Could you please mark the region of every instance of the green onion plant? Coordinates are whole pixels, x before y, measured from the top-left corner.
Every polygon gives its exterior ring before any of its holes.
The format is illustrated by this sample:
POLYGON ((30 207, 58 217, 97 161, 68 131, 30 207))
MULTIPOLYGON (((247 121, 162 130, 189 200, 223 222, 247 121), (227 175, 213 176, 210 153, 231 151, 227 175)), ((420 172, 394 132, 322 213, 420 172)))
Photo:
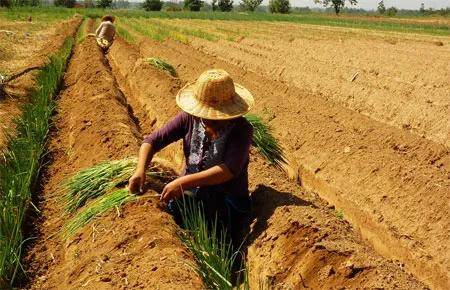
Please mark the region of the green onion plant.
POLYGON ((170 64, 163 60, 163 59, 155 57, 152 57, 147 59, 148 62, 155 67, 161 70, 168 72, 171 76, 176 77, 177 77, 177 73, 174 67, 170 64))
POLYGON ((280 167, 287 162, 285 155, 279 141, 273 136, 271 127, 265 123, 258 115, 248 114, 244 116, 252 126, 254 130, 253 135, 253 145, 263 157, 265 157, 270 163, 280 167))
POLYGON ((227 240, 225 229, 220 229, 216 219, 210 225, 206 219, 204 213, 202 204, 193 200, 192 198, 183 198, 176 203, 181 214, 183 230, 180 233, 181 240, 194 255, 197 265, 194 267, 202 278, 208 289, 235 289, 235 286, 239 289, 248 289, 248 279, 246 269, 242 269, 238 276, 237 285, 233 286, 232 276, 233 274, 233 265, 236 261, 237 256, 241 254, 239 249, 233 249, 232 244, 227 240), (243 281, 239 281, 239 277, 244 277, 243 281))
POLYGON ((62 230, 62 234, 65 239, 69 238, 74 235, 77 231, 97 217, 113 209, 119 210, 121 206, 132 201, 136 201, 139 197, 129 192, 128 189, 120 189, 107 193, 87 205, 73 216, 65 225, 62 230))
POLYGON ((57 93, 74 41, 73 37, 69 37, 58 53, 50 57, 48 64, 38 73, 36 89, 30 97, 30 103, 25 104, 22 109, 22 116, 15 120, 16 130, 14 137, 10 134, 8 145, 0 161, 0 289, 4 289, 12 285, 20 273, 21 265, 22 249, 25 241, 22 231, 25 215, 32 202, 32 193, 35 189, 45 153, 46 141, 50 126, 50 119, 54 111, 55 103, 53 98, 57 93))

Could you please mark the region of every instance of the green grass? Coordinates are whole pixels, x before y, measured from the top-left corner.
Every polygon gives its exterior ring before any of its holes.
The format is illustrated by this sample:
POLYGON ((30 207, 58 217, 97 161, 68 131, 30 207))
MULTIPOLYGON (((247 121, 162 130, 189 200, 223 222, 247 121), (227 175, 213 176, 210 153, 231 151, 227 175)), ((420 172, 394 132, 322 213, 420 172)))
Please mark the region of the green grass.
MULTIPOLYGON (((450 28, 448 24, 440 23, 422 23, 415 21, 415 19, 401 21, 396 21, 387 17, 365 17, 361 16, 355 17, 338 17, 324 13, 280 14, 273 14, 261 12, 248 13, 236 12, 210 12, 212 11, 198 12, 183 11, 177 12, 149 12, 137 9, 129 10, 82 9, 70 9, 58 7, 44 7, 38 8, 20 7, 10 9, 0 8, 0 18, 11 20, 25 20, 31 15, 35 19, 50 22, 70 17, 76 13, 80 13, 87 17, 96 18, 100 17, 107 13, 113 14, 121 18, 135 18, 188 19, 222 20, 245 21, 262 21, 279 22, 277 21, 305 24, 319 25, 376 30, 439 35, 450 35, 450 28)), ((186 28, 182 28, 181 32, 186 34, 204 38, 210 37, 199 30, 186 28)))
POLYGON ((127 203, 131 202, 136 201, 139 197, 129 192, 128 189, 117 189, 119 190, 112 191, 105 194, 100 197, 87 205, 73 216, 65 225, 62 230, 62 234, 65 239, 69 238, 74 235, 77 231, 92 221, 97 217, 113 209, 119 211, 120 207, 127 203))
POLYGON ((147 60, 150 64, 159 69, 165 71, 169 74, 174 77, 177 77, 177 73, 175 69, 172 65, 168 63, 164 60, 160 58, 154 57, 150 57, 152 58, 148 58, 147 60))
POLYGON ((129 31, 120 25, 117 25, 117 31, 118 35, 122 37, 127 43, 135 43, 136 41, 135 37, 129 33, 129 31))
POLYGON ((30 15, 32 17, 33 21, 52 22, 58 21, 69 18, 75 15, 78 12, 74 9, 71 9, 59 7, 14 7, 9 9, 5 8, 0 8, 0 19, 17 20, 26 21, 30 15))
POLYGON ((155 20, 146 20, 148 21, 143 21, 140 23, 147 25, 156 25, 160 27, 166 31, 175 32, 179 33, 180 34, 188 36, 192 36, 205 39, 211 41, 216 41, 220 38, 214 34, 209 33, 200 29, 189 28, 172 25, 155 20))
POLYGON ((124 19, 122 18, 121 22, 125 25, 130 28, 134 31, 142 35, 147 36, 154 40, 161 42, 169 38, 170 38, 183 43, 188 43, 188 39, 185 35, 181 34, 176 31, 171 30, 158 23, 146 21, 141 18, 136 19, 132 18, 128 18, 124 19), (144 26, 142 23, 143 20, 147 23, 144 26))
POLYGON ((336 210, 335 213, 335 215, 338 219, 343 220, 344 220, 344 212, 341 210, 336 210))
POLYGON ((50 118, 54 112, 55 104, 53 98, 57 92, 69 56, 74 42, 74 38, 67 38, 59 53, 50 57, 50 62, 38 73, 36 89, 30 98, 31 102, 23 106, 22 115, 19 119, 15 120, 17 133, 16 137, 11 137, 4 155, 0 164, 0 288, 3 289, 12 284, 20 273, 22 250, 24 239, 22 228, 26 212, 31 203, 32 194, 36 188, 38 176, 42 165, 42 158, 45 154, 46 140, 50 126, 50 118))
POLYGON ((337 17, 319 13, 299 14, 274 14, 258 12, 252 13, 242 13, 234 12, 230 13, 224 12, 191 12, 187 11, 177 12, 146 12, 138 10, 119 10, 114 12, 115 15, 120 17, 141 18, 182 19, 226 20, 241 21, 250 21, 289 22, 293 23, 332 26, 339 27, 357 28, 375 30, 420 33, 438 35, 450 35, 450 28, 448 24, 428 23, 420 23, 413 20, 399 22, 388 18, 364 17, 337 17))
POLYGON ((81 43, 86 37, 86 27, 88 19, 86 17, 82 22, 77 32, 76 37, 76 41, 77 43, 81 43))

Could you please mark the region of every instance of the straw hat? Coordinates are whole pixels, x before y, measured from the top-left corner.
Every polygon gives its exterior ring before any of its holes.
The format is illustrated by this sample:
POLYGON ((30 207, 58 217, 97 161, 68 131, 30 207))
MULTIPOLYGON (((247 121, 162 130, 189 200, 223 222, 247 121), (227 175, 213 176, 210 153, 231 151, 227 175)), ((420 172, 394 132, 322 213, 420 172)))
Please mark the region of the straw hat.
POLYGON ((235 83, 227 72, 221 69, 213 69, 202 73, 195 83, 188 84, 180 90, 176 98, 177 105, 184 111, 192 115, 203 118, 213 120, 225 120, 239 117, 250 111, 254 103, 253 95, 241 85, 235 83))

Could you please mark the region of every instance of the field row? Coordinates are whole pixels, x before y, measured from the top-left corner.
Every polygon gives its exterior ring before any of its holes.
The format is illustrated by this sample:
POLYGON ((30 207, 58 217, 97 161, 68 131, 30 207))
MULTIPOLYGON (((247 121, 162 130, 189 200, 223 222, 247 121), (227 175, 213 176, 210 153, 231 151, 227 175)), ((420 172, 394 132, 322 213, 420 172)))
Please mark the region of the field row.
MULTIPOLYGON (((446 247, 448 223, 445 218, 448 208, 446 204, 450 182, 448 178, 450 159, 447 146, 448 138, 436 139, 444 130, 447 99, 441 90, 434 98, 435 105, 410 112, 405 111, 401 93, 390 92, 389 97, 380 92, 379 110, 382 118, 373 113, 361 114, 366 103, 349 111, 349 103, 339 103, 336 96, 302 88, 288 81, 277 79, 276 75, 265 73, 255 66, 279 58, 296 62, 298 58, 291 59, 287 54, 277 56, 277 52, 264 55, 268 45, 254 46, 252 51, 260 56, 246 63, 248 53, 241 43, 228 42, 229 46, 221 50, 224 43, 204 40, 192 36, 187 44, 167 38, 163 41, 152 37, 152 32, 159 27, 151 21, 143 20, 145 30, 138 31, 133 24, 129 25, 121 24, 139 48, 143 57, 155 56, 166 60, 176 68, 179 78, 185 82, 192 81, 204 70, 213 67, 223 68, 232 74, 236 81, 248 87, 256 96, 256 113, 266 117, 289 153, 291 164, 290 174, 300 176, 302 184, 318 192, 320 196, 344 211, 346 217, 380 253, 387 257, 403 261, 411 272, 434 285, 446 285, 449 255, 442 255, 446 247), (437 120, 436 127, 421 131, 428 135, 429 140, 409 126, 404 126, 399 121, 402 116, 415 115, 433 124, 432 120, 437 120), (398 111, 390 116, 383 108, 398 111), (424 251, 432 258, 433 263, 423 255, 424 251), (433 136, 427 130, 440 132, 433 136), (234 61, 234 55, 243 62, 234 61), (208 45, 212 48, 208 51, 204 48, 208 45), (386 122, 379 122, 384 117, 386 122), (426 114, 420 115, 422 109, 426 114)), ((358 78, 353 82, 346 79, 336 78, 335 86, 358 83, 358 78)), ((416 46, 443 49, 429 42, 422 45, 420 41, 416 46)), ((449 86, 439 75, 435 76, 443 86, 449 86)), ((423 102, 413 100, 408 101, 420 108, 423 102)), ((374 58, 370 51, 366 48, 365 53, 374 58)), ((292 73, 303 73, 298 67, 292 73)), ((306 40, 302 39, 296 44, 300 45, 306 40)), ((333 67, 339 69, 340 65, 336 63, 333 67)), ((320 55, 320 46, 315 49, 320 55)), ((326 51, 332 51, 333 47, 328 47, 326 51)), ((370 94, 365 99, 371 101, 370 94)))
POLYGON ((169 38, 190 45, 206 54, 269 78, 298 87, 300 91, 304 90, 380 121, 448 146, 450 141, 447 118, 450 102, 448 96, 450 76, 448 70, 450 63, 446 55, 450 54, 450 38, 422 37, 413 37, 395 34, 384 34, 319 27, 305 27, 300 30, 298 25, 269 23, 262 25, 236 22, 232 23, 184 20, 151 20, 123 19, 118 22, 128 34, 124 38, 133 41, 132 31, 159 41, 169 38), (410 59, 416 59, 415 63, 411 64, 410 59))
MULTIPOLYGON (((331 288, 335 287, 416 289, 426 287, 419 280, 436 288, 444 288, 449 278, 447 247, 449 168, 448 136, 442 135, 445 128, 437 119, 445 117, 447 83, 440 53, 447 51, 449 42, 446 37, 410 36, 353 30, 345 32, 337 28, 270 22, 262 23, 171 19, 118 18, 117 38, 106 58, 88 35, 99 21, 86 20, 81 27, 57 102, 57 112, 48 145, 50 162, 43 173, 38 207, 42 217, 34 221, 38 237, 27 252, 24 264, 29 277, 27 287, 32 289, 63 288, 79 288, 96 289, 106 287, 197 289, 204 287, 200 278, 192 269, 194 259, 177 238, 177 226, 166 212, 162 211, 153 196, 161 189, 156 183, 142 199, 100 217, 67 240, 59 234, 68 220, 60 200, 60 184, 75 172, 104 160, 115 160, 136 155, 142 136, 158 128, 179 111, 173 97, 185 83, 195 80, 201 72, 212 67, 224 68, 240 83, 249 88, 256 97, 255 112, 269 122, 286 150, 290 165, 285 168, 290 178, 252 152, 249 172, 251 191, 254 204, 252 235, 247 239, 250 288, 331 288), (154 67, 148 57, 159 57, 176 67, 176 77, 154 67), (374 47, 381 51, 392 48, 391 59, 372 52, 374 47), (434 87, 424 105, 420 99, 429 85, 434 87), (406 68, 407 56, 419 59, 416 66, 406 68), (421 56, 426 50, 431 55, 428 63, 421 56), (431 76, 418 74, 430 67, 431 76), (414 83, 418 78, 424 84, 424 88, 414 83), (375 65, 381 61, 384 65, 384 71, 375 65), (351 90, 353 99, 344 94, 351 90), (335 48, 341 45, 345 53, 335 48), (408 98, 402 97, 409 90, 408 98)), ((181 145, 176 143, 159 154, 167 166, 177 170, 183 163, 181 145)), ((68 24, 72 31, 77 25, 77 19, 68 24)))

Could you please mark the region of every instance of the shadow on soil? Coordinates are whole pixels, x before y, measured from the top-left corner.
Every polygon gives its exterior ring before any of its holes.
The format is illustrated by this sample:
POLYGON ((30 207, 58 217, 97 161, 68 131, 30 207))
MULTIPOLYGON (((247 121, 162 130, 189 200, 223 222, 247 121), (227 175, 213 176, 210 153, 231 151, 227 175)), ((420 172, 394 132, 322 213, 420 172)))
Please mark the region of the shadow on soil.
POLYGON ((254 223, 252 231, 247 240, 247 245, 251 245, 268 227, 268 221, 277 208, 283 206, 296 205, 294 206, 317 207, 312 203, 295 196, 291 193, 278 191, 274 188, 263 185, 258 185, 256 189, 251 193, 252 201, 252 223, 254 223))

